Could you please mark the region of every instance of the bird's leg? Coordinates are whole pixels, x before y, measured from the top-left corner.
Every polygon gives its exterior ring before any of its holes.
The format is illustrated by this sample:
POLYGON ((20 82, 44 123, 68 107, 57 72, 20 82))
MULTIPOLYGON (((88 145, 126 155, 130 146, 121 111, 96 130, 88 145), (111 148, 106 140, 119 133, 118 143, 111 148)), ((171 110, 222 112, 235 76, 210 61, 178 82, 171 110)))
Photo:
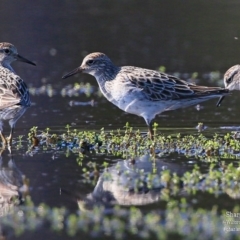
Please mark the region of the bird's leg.
POLYGON ((7 140, 6 139, 2 133, 2 131, 0 131, 0 135, 2 142, 3 148, 5 148, 7 144, 7 140))
POLYGON ((5 148, 0 148, 0 156, 1 158, 2 154, 5 150, 5 148))
POLYGON ((12 126, 10 132, 10 133, 8 137, 6 139, 8 146, 10 146, 11 148, 12 144, 13 130, 14 130, 12 126))
POLYGON ((152 125, 151 123, 148 127, 150 139, 153 140, 154 140, 154 132, 152 126, 152 125))
POLYGON ((145 119, 146 122, 148 127, 149 136, 151 140, 154 140, 154 133, 152 124, 152 120, 145 119))
POLYGON ((150 133, 148 133, 151 140, 154 140, 154 133, 152 123, 152 119, 149 119, 144 117, 144 119, 148 127, 148 132, 150 133))

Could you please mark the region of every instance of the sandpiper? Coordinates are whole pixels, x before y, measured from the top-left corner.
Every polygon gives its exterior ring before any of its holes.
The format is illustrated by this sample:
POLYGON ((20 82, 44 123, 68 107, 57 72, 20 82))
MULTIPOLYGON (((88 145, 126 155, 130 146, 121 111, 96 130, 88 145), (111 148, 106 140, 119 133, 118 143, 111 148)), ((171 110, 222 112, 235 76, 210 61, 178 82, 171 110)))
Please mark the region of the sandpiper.
POLYGON ((235 65, 228 69, 224 75, 224 84, 225 88, 229 89, 229 91, 236 90, 240 90, 240 65, 235 65))
MULTIPOLYGON (((29 93, 27 86, 23 80, 17 75, 11 66, 11 63, 16 60, 34 65, 36 64, 19 55, 15 46, 10 43, 2 42, 0 45, 0 111, 6 108, 16 105, 27 107, 31 104, 30 100, 29 93)), ((6 139, 3 135, 1 130, 0 135, 3 141, 5 138, 5 143, 11 143, 13 130, 15 124, 11 125, 10 123, 11 129, 10 136, 6 139)))
POLYGON ((88 55, 84 58, 81 66, 66 74, 61 78, 66 78, 78 73, 87 73, 95 77, 97 81, 101 91, 106 98, 115 105, 126 112, 134 114, 143 117, 148 127, 151 139, 153 139, 152 121, 156 115, 166 111, 191 106, 207 100, 227 94, 229 90, 225 88, 200 86, 190 83, 173 76, 153 70, 146 69, 132 66, 115 66, 111 60, 103 53, 97 52, 88 55))
MULTIPOLYGON (((234 65, 225 72, 224 77, 223 79, 225 88, 229 90, 230 91, 236 90, 240 90, 240 65, 234 65)), ((217 101, 217 106, 221 106, 220 105, 224 98, 224 96, 221 96, 219 99, 218 103, 217 101)))

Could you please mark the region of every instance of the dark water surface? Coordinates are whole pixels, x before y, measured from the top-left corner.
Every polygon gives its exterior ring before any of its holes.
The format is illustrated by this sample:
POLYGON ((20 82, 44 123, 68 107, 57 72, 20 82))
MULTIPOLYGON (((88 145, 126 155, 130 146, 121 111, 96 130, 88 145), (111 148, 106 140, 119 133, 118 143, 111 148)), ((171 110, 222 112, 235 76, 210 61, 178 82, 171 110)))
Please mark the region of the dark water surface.
MULTIPOLYGON (((52 133, 61 133, 66 131, 65 126, 68 124, 79 130, 99 130, 103 127, 108 130, 123 128, 128 121, 133 128, 146 132, 145 122, 142 118, 123 112, 101 97, 95 79, 87 75, 78 75, 65 80, 61 79, 62 75, 79 66, 84 56, 88 53, 96 51, 104 52, 118 65, 133 65, 153 69, 165 66, 168 73, 179 75, 183 79, 189 80, 194 72, 199 73, 196 80, 198 84, 212 86, 223 86, 222 81, 223 73, 231 66, 239 63, 240 42, 240 2, 236 0, 212 1, 152 1, 110 1, 105 0, 97 1, 24 1, 0 1, 0 29, 1 41, 11 42, 17 47, 20 54, 35 62, 37 67, 19 63, 13 63, 14 70, 27 82, 31 93, 32 105, 17 123, 14 136, 13 159, 16 165, 13 171, 23 173, 29 181, 29 193, 34 204, 46 203, 50 207, 65 207, 74 213, 79 209, 79 200, 92 197, 94 186, 83 182, 82 169, 89 161, 101 163, 108 162, 112 168, 119 162, 123 162, 122 157, 117 157, 110 154, 88 154, 83 162, 84 166, 80 167, 76 162, 77 154, 70 152, 68 157, 65 150, 38 149, 34 154, 28 153, 27 135, 31 126, 37 126, 40 131, 49 127, 52 133), (17 149, 17 140, 19 135, 25 135, 23 148, 17 149), (84 87, 74 91, 74 83, 84 83, 84 87)), ((239 103, 240 92, 234 92, 231 96, 227 97, 219 108, 215 107, 217 99, 201 104, 200 108, 194 107, 163 113, 155 119, 164 134, 182 133, 187 134, 197 133, 196 126, 201 121, 207 126, 206 135, 230 132, 240 126, 239 103)), ((158 159, 158 170, 164 166, 180 175, 189 170, 197 163, 204 173, 208 168, 208 163, 198 162, 194 157, 188 158, 182 155, 172 154, 166 157, 158 159)), ((67 239, 68 235, 54 235, 43 227, 33 232, 27 232, 18 237, 5 229, 2 234, 8 239, 41 239, 48 237, 52 239, 67 239)), ((206 209, 216 204, 226 209, 239 203, 225 195, 218 198, 197 194, 198 206, 206 209)), ((162 209, 162 202, 159 200, 143 208, 147 211, 162 209)), ((8 164, 11 158, 6 150, 2 155, 2 164, 8 164)), ((144 166, 150 171, 151 166, 144 166)), ((132 205, 139 205, 133 202, 132 205)))
MULTIPOLYGON (((85 125, 87 120, 100 126, 108 124, 114 124, 124 125, 126 121, 139 124, 143 126, 144 122, 138 117, 128 115, 117 109, 103 99, 100 100, 93 96, 89 97, 80 96, 76 98, 70 97, 60 97, 61 90, 68 85, 77 82, 89 83, 97 88, 97 83, 90 75, 80 75, 64 80, 60 79, 62 75, 80 65, 83 58, 86 54, 95 51, 105 52, 117 65, 133 65, 147 68, 156 69, 160 66, 166 66, 166 71, 170 73, 180 73, 183 78, 190 78, 192 72, 198 72, 199 84, 212 85, 223 84, 204 79, 204 75, 217 71, 224 73, 230 66, 239 63, 238 51, 240 47, 238 38, 239 32, 238 21, 240 17, 238 13, 238 1, 212 1, 205 4, 201 1, 176 1, 167 3, 163 1, 150 1, 146 2, 124 1, 119 2, 105 1, 89 1, 85 3, 81 1, 72 1, 70 5, 67 1, 51 1, 51 3, 40 1, 20 3, 8 3, 1 7, 1 35, 2 41, 8 41, 13 43, 17 46, 19 53, 29 58, 37 63, 37 68, 20 63, 14 63, 15 71, 31 86, 37 89, 50 83, 56 95, 49 97, 43 94, 38 97, 32 97, 34 107, 26 113, 26 126, 33 125, 46 125, 50 127, 67 123, 74 122, 78 125, 85 125), (93 99, 98 103, 98 107, 68 107, 69 100, 88 101, 93 99), (61 117, 61 122, 55 121, 57 116, 61 117), (106 120, 106 113, 111 112, 106 120)), ((201 121, 219 124, 234 123, 238 121, 238 112, 235 103, 238 93, 225 101, 219 109, 214 108, 215 100, 203 104, 204 111, 197 112, 193 107, 186 109, 162 114, 159 119, 163 126, 178 126, 183 123, 189 126, 194 122, 201 121)))

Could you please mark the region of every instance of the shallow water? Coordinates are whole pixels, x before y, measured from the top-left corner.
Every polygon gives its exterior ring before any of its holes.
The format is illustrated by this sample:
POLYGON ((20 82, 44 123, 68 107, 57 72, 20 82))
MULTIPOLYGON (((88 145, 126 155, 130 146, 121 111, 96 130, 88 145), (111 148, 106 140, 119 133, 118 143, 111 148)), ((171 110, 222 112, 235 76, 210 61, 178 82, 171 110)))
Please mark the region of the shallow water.
MULTIPOLYGON (((199 1, 148 1, 128 1, 114 2, 105 0, 81 2, 82 1, 61 2, 55 1, 28 1, 0 3, 0 27, 1 39, 15 44, 20 54, 37 63, 37 67, 15 62, 13 68, 27 82, 31 93, 32 105, 19 120, 16 126, 11 158, 7 150, 2 153, 2 169, 16 174, 8 181, 25 195, 29 195, 35 206, 44 203, 51 207, 66 207, 70 213, 75 213, 80 209, 81 201, 87 201, 90 209, 95 205, 105 205, 104 197, 98 195, 99 187, 110 190, 103 180, 99 184, 86 181, 83 175, 83 169, 88 167, 89 162, 99 163, 101 174, 104 168, 102 164, 107 161, 112 171, 119 164, 123 164, 122 168, 133 169, 122 155, 116 156, 110 153, 98 154, 92 152, 85 155, 81 167, 77 161, 78 154, 64 148, 59 150, 39 146, 34 152, 29 151, 30 145, 27 140, 27 135, 31 127, 38 126, 38 134, 47 128, 51 128, 50 133, 66 133, 66 124, 70 125, 72 129, 98 131, 102 128, 109 130, 123 129, 127 121, 136 130, 146 133, 146 128, 143 118, 127 114, 114 106, 100 95, 95 78, 85 75, 78 75, 63 81, 61 76, 80 65, 83 57, 88 53, 95 51, 105 52, 117 65, 134 65, 157 70, 161 66, 166 66, 166 72, 179 76, 185 80, 197 82, 197 84, 212 86, 222 86, 223 73, 232 65, 239 63, 239 34, 238 27, 240 18, 238 9, 240 5, 239 1, 213 1, 206 3, 199 1), (23 134, 23 145, 19 147, 19 138, 23 134), (197 79, 191 79, 193 72, 198 72, 197 79), (73 84, 84 83, 80 88, 73 84), (16 164, 13 168, 12 161, 16 164), (21 174, 25 175, 24 181, 21 174)), ((239 130, 240 118, 238 107, 240 92, 235 92, 226 98, 219 108, 215 107, 218 99, 208 101, 200 105, 161 114, 154 119, 159 125, 159 132, 168 135, 179 133, 183 135, 198 134, 196 127, 202 121, 207 128, 202 134, 209 137, 217 133, 221 135, 239 130)), ((174 198, 180 201, 181 197, 186 197, 189 204, 196 208, 210 209, 216 204, 220 209, 230 209, 239 206, 238 197, 234 198, 229 192, 209 194, 198 189, 195 194, 185 194, 184 189, 174 198)), ((196 163, 200 168, 201 172, 208 173, 210 164, 206 161, 202 161, 195 157, 173 152, 156 158, 158 174, 165 169, 177 172, 179 176, 193 169, 196 163)), ((134 195, 125 195, 121 192, 115 195, 118 205, 141 205, 144 201, 144 206, 138 208, 145 212, 166 210, 166 202, 158 192, 152 192, 144 188, 140 190, 146 193, 145 200, 137 196, 138 203, 134 202, 134 195)), ((24 231, 22 235, 16 236, 7 227, 0 230, 7 239, 42 239, 46 237, 53 239, 65 239, 69 237, 64 231, 58 234, 49 231, 48 223, 32 231, 24 231)), ((135 167, 151 172, 153 167, 151 161, 140 163, 137 157, 135 167)), ((237 154, 234 159, 220 158, 217 163, 224 161, 238 165, 239 157, 237 154)), ((226 237, 221 224, 218 228, 219 233, 226 237)), ((9 194, 18 195, 13 186, 9 194)), ((8 134, 8 124, 5 123, 4 133, 8 134)), ((77 240, 81 234, 77 233, 75 237, 77 240)), ((162 188, 162 183, 155 188, 162 188)), ((5 208, 7 214, 9 208, 5 208)), ((138 175, 133 178, 138 179, 138 175)))

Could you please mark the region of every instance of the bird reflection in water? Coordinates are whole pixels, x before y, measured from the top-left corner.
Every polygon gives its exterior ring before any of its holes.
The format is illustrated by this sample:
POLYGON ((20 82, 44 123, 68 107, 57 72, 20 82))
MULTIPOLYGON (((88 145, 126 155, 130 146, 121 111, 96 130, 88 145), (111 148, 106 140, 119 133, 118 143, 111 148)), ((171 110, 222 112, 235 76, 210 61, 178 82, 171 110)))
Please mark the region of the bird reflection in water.
POLYGON ((9 154, 8 150, 4 149, 1 149, 0 152, 0 217, 4 216, 10 213, 14 210, 14 206, 18 205, 22 203, 25 196, 28 195, 29 186, 29 182, 26 178, 17 167, 13 159, 13 155, 11 153, 9 154))
POLYGON ((168 188, 167 183, 162 180, 162 171, 167 169, 171 172, 175 172, 179 176, 183 175, 187 170, 187 167, 185 167, 180 163, 167 162, 162 159, 158 159, 154 160, 147 154, 133 160, 132 159, 128 160, 120 161, 119 162, 102 173, 92 193, 88 194, 84 199, 78 201, 79 209, 84 210, 90 209, 96 205, 113 206, 114 204, 129 206, 133 205, 138 206, 150 204, 157 202, 161 200, 162 192, 163 190, 168 188))

